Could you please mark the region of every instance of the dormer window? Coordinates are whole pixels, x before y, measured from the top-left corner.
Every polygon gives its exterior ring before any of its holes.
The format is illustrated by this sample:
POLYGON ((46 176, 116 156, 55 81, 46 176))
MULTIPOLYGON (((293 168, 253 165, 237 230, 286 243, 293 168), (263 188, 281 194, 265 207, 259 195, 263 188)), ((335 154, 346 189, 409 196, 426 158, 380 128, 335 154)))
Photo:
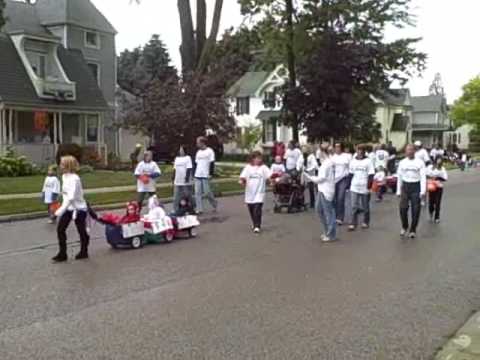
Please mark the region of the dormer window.
POLYGON ((27 56, 29 59, 32 69, 37 77, 42 78, 40 79, 45 79, 46 75, 46 54, 31 51, 27 51, 27 56))
POLYGON ((236 111, 237 115, 246 115, 250 114, 250 99, 247 95, 247 97, 237 97, 236 102, 236 111))
POLYGON ((100 49, 100 37, 98 33, 97 32, 89 31, 85 31, 85 46, 89 48, 100 49))

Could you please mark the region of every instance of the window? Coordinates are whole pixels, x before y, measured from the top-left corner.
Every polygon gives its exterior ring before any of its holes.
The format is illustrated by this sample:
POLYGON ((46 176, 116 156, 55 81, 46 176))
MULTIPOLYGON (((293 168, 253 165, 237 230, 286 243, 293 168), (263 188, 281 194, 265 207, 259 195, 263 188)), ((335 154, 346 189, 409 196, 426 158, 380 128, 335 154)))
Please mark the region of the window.
POLYGON ((265 108, 275 108, 277 104, 276 97, 276 91, 274 90, 275 91, 265 92, 264 96, 264 100, 263 103, 265 108))
POLYGON ((85 46, 91 48, 100 49, 100 37, 98 33, 96 32, 86 31, 85 34, 85 46))
POLYGON ((42 53, 30 51, 27 51, 27 56, 30 62, 32 69, 36 75, 38 77, 44 79, 46 75, 46 55, 42 53))
POLYGON ((236 114, 239 115, 251 114, 250 113, 250 98, 248 97, 240 97, 238 98, 237 99, 236 110, 236 114))
POLYGON ((276 121, 271 119, 264 121, 264 141, 265 143, 272 142, 276 141, 276 121))
POLYGON ((98 140, 98 116, 96 115, 88 115, 86 119, 87 119, 87 130, 86 128, 87 134, 87 142, 97 142, 98 140))
POLYGON ((89 62, 87 65, 91 71, 98 85, 100 85, 100 66, 98 63, 89 62))

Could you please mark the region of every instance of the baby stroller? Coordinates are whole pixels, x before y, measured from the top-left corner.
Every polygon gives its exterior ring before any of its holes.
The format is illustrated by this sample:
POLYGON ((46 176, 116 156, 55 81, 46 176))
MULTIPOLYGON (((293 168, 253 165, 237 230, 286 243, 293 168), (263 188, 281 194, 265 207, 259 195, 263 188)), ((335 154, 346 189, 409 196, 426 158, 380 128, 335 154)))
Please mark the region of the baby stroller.
POLYGON ((274 213, 281 213, 283 208, 286 208, 288 213, 300 212, 306 210, 305 199, 305 187, 301 181, 300 175, 296 174, 284 174, 279 177, 273 179, 274 183, 273 187, 274 201, 274 213))

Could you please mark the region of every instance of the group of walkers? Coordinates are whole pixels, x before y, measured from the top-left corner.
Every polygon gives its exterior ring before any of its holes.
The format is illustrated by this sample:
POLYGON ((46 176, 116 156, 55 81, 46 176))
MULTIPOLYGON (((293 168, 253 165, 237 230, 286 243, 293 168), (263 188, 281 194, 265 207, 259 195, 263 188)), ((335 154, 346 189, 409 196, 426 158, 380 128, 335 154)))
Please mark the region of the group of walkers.
MULTIPOLYGON (((301 178, 308 190, 310 208, 316 208, 324 228, 321 241, 328 242, 337 240, 337 227, 348 223, 348 231, 355 231, 359 226, 363 229, 370 228, 370 207, 372 188, 376 189, 377 201, 381 201, 387 188, 387 174, 397 176, 396 193, 400 198, 401 235, 415 238, 423 200, 429 189, 429 209, 432 221, 439 222, 444 183, 448 179, 443 163, 443 154, 436 154, 433 160, 419 142, 406 146, 405 156, 396 169, 397 151, 391 144, 381 145, 374 149, 364 145, 356 145, 355 152, 348 151, 342 143, 323 144, 316 148, 310 145, 302 151, 296 143, 290 142, 287 148, 276 145, 278 152, 273 154, 274 161, 270 168, 264 164, 262 155, 259 151, 251 154, 250 161, 240 173, 240 182, 245 188, 245 200, 252 222, 252 232, 261 233, 263 205, 265 201, 268 183, 278 174, 287 173, 301 178)), ((173 207, 176 212, 182 202, 187 201, 193 204, 196 214, 201 214, 204 210, 203 198, 207 199, 215 212, 218 204, 213 194, 210 182, 215 166, 215 154, 203 136, 197 139, 197 150, 193 161, 181 146, 173 164, 173 207)), ((73 219, 79 234, 81 247, 76 259, 88 258, 89 235, 86 220, 90 209, 84 197, 81 181, 78 175, 79 164, 73 156, 63 156, 60 162, 60 168, 63 174, 61 188, 62 204, 49 215, 58 219, 57 232, 60 252, 51 260, 55 262, 67 261, 66 230, 73 219)), ((141 209, 145 200, 156 194, 156 181, 161 175, 161 168, 153 161, 151 152, 145 151, 143 160, 138 163, 134 171, 137 182, 138 204, 141 209)), ((59 196, 60 184, 50 170, 44 185, 45 203, 51 202, 59 196)))

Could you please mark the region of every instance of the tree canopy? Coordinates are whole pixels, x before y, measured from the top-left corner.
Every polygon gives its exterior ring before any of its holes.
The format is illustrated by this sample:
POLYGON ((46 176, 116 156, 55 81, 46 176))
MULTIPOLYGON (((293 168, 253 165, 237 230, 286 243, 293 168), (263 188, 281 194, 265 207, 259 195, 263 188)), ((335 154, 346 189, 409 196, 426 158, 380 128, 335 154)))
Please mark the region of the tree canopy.
POLYGON ((456 126, 460 126, 466 124, 470 124, 474 126, 478 132, 480 128, 480 76, 477 76, 468 82, 463 88, 463 94, 454 104, 451 111, 451 115, 456 126))
POLYGON ((0 30, 2 29, 5 24, 6 20, 4 14, 4 10, 6 5, 5 0, 0 0, 0 30))

